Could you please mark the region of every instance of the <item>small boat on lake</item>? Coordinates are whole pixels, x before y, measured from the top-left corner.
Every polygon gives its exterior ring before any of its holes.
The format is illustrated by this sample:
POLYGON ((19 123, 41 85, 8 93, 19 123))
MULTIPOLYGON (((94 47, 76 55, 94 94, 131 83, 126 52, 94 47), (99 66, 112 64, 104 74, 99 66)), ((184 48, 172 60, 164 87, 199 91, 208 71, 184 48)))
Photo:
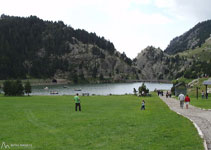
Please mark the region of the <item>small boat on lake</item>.
POLYGON ((80 89, 74 89, 74 91, 82 91, 81 87, 80 89))
POLYGON ((58 91, 50 91, 50 94, 59 94, 58 91))
POLYGON ((50 88, 46 87, 45 86, 44 90, 48 90, 50 88))

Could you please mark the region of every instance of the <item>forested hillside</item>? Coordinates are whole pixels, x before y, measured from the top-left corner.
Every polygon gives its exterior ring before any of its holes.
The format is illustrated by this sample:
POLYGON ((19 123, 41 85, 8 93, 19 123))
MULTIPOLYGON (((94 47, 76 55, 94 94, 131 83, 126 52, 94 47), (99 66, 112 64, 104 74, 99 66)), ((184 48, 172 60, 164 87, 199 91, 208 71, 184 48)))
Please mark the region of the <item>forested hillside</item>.
POLYGON ((200 23, 184 34, 173 39, 165 51, 162 51, 161 49, 150 46, 143 50, 133 61, 127 57, 125 53, 121 53, 116 50, 114 44, 103 37, 99 37, 94 33, 90 33, 84 30, 79 29, 75 30, 70 26, 66 25, 61 21, 55 22, 42 20, 35 16, 26 17, 28 18, 1 15, 0 20, 0 80, 5 79, 24 79, 39 78, 44 79, 48 78, 65 79, 75 83, 92 82, 121 82, 135 80, 169 80, 184 76, 188 78, 196 78, 202 76, 211 76, 211 61, 210 57, 211 51, 211 40, 210 36, 211 30, 211 21, 207 21, 200 23))
POLYGON ((43 21, 35 16, 31 16, 27 18, 1 15, 0 20, 0 79, 22 78, 20 79, 29 78, 66 78, 75 82, 83 80, 85 81, 96 80, 125 80, 134 78, 138 78, 137 70, 131 67, 132 61, 124 54, 119 53, 115 48, 112 42, 108 41, 104 37, 100 37, 93 33, 88 33, 87 31, 79 29, 75 30, 70 26, 65 25, 62 21, 55 22, 49 21, 43 21))
POLYGON ((206 20, 208 21, 201 22, 194 26, 193 28, 186 32, 184 34, 173 39, 165 50, 166 53, 171 54, 176 54, 176 53, 185 51, 190 49, 194 49, 197 47, 201 47, 202 44, 205 43, 206 39, 207 39, 210 37, 211 33, 211 20, 206 20))

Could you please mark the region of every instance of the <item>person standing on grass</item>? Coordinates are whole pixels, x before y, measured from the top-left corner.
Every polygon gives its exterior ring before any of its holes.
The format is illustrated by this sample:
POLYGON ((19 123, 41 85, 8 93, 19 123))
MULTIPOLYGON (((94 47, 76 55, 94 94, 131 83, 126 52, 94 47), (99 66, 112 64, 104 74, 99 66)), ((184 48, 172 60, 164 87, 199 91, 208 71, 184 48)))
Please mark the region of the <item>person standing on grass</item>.
POLYGON ((76 112, 78 107, 79 107, 79 111, 81 111, 80 99, 78 95, 78 92, 75 97, 74 95, 75 106, 75 110, 76 112))
POLYGON ((185 97, 184 94, 181 93, 178 97, 178 98, 180 102, 180 107, 183 109, 185 97))
POLYGON ((202 94, 202 99, 204 99, 204 91, 202 90, 201 96, 202 94))
POLYGON ((142 104, 141 110, 145 110, 145 101, 143 99, 142 104))
POLYGON ((190 102, 190 97, 189 99, 188 95, 186 95, 185 100, 186 105, 186 109, 188 109, 188 106, 190 102))

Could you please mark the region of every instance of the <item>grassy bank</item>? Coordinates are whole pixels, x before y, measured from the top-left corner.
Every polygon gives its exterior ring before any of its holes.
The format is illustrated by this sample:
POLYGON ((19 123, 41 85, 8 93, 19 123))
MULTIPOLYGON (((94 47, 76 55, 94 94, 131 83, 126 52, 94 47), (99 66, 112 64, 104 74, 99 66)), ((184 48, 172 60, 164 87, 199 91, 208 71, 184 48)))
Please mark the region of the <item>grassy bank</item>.
MULTIPOLYGON (((203 86, 203 82, 206 80, 208 80, 208 78, 200 78, 196 80, 195 79, 196 83, 195 81, 189 89, 188 87, 188 93, 191 98, 191 104, 195 106, 200 108, 211 109, 211 95, 209 92, 208 99, 202 99, 202 98, 201 94, 203 89, 204 93, 205 93, 206 89, 204 84, 203 86), (196 88, 198 87, 198 100, 197 97, 197 92, 196 88)), ((208 85, 208 88, 211 88, 211 85, 208 85)))
MULTIPOLYGON (((209 93, 208 98, 209 99, 202 99, 202 98, 201 94, 203 89, 204 93, 205 93, 206 89, 204 84, 203 86, 203 83, 204 81, 210 79, 208 78, 191 79, 181 78, 180 77, 179 82, 184 82, 188 85, 189 85, 188 89, 187 90, 189 97, 190 95, 191 101, 191 105, 193 105, 197 107, 207 109, 211 109, 211 93, 209 93), (198 88, 198 100, 197 97, 197 86, 198 88)), ((211 85, 208 85, 208 88, 211 88, 211 85)), ((177 81, 175 80, 171 81, 173 82, 177 81)))
POLYGON ((209 94, 209 98, 207 99, 203 98, 205 99, 202 99, 201 96, 197 99, 196 97, 191 97, 191 103, 190 104, 200 108, 209 109, 211 109, 211 94, 209 94))
POLYGON ((167 106, 155 95, 149 98, 145 98, 146 104, 146 111, 140 111, 141 98, 128 95, 126 96, 99 96, 81 97, 82 105, 82 112, 74 112, 74 103, 71 96, 43 96, 21 97, 6 97, 0 96, 0 143, 5 142, 8 144, 32 144, 32 149, 57 150, 114 150, 171 150, 203 150, 202 141, 192 123, 186 119, 169 110, 167 106))

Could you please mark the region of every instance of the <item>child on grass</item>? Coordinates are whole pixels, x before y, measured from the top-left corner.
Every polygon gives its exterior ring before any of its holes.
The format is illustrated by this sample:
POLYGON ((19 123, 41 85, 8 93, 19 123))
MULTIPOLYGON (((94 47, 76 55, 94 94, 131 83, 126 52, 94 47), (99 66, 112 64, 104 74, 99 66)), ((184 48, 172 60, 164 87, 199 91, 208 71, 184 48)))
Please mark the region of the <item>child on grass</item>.
POLYGON ((145 110, 145 101, 143 99, 142 104, 141 110, 145 110))

